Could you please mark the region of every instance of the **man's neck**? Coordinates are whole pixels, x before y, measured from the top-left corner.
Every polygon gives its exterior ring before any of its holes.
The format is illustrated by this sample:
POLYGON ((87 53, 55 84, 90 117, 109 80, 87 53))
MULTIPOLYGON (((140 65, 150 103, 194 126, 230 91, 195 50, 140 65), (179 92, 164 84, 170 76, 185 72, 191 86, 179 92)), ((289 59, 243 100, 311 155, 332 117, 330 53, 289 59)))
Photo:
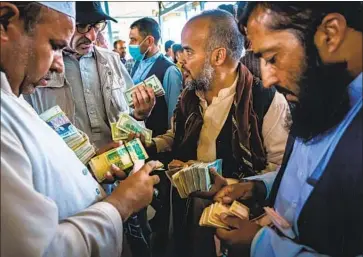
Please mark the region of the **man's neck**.
POLYGON ((153 56, 157 53, 159 52, 158 48, 154 46, 148 51, 147 55, 146 53, 146 58, 144 59, 147 59, 153 56))
POLYGON ((208 104, 208 105, 212 103, 213 97, 217 97, 220 91, 221 90, 225 88, 231 87, 235 81, 238 73, 237 69, 232 69, 230 70, 225 72, 217 73, 216 71, 214 79, 211 86, 211 90, 207 91, 205 94, 205 98, 208 104))

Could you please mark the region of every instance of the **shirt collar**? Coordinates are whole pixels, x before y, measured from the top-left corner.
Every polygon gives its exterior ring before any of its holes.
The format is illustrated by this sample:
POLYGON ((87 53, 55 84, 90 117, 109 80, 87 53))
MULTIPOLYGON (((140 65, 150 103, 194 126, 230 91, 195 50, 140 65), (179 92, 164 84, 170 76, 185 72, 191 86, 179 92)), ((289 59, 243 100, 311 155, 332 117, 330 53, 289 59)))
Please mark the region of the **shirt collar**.
POLYGON ((362 72, 349 84, 348 88, 348 92, 350 99, 351 106, 354 106, 362 97, 362 86, 363 74, 362 72))
POLYGON ((2 71, 0 77, 1 87, 2 91, 6 93, 11 95, 16 96, 13 92, 10 85, 5 73, 3 72, 2 71))

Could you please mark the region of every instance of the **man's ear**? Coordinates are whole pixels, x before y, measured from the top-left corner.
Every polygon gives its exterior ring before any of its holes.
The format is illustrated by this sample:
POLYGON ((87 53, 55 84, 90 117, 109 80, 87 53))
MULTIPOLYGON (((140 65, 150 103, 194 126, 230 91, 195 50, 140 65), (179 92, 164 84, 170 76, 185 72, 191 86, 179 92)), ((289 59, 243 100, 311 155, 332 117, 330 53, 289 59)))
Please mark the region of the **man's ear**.
POLYGON ((8 2, 1 2, 0 5, 0 34, 1 42, 5 42, 9 40, 8 28, 14 24, 11 24, 15 21, 19 20, 19 11, 17 7, 15 5, 8 2))
POLYGON ((345 38, 348 29, 345 17, 338 13, 331 13, 326 15, 322 21, 316 32, 314 40, 317 47, 322 58, 328 61, 335 58, 334 57, 338 51, 343 42, 345 38))
POLYGON ((225 62, 227 55, 227 50, 224 48, 217 48, 212 51, 211 60, 211 64, 216 66, 220 66, 221 65, 225 62))

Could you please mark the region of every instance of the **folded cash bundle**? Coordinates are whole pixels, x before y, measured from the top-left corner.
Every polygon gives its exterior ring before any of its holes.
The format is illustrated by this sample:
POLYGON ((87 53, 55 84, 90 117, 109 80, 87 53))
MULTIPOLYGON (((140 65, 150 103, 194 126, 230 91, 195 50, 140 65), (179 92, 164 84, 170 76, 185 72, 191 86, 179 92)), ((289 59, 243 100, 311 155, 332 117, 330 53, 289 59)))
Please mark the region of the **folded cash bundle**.
POLYGON ((126 173, 130 172, 135 162, 139 160, 145 160, 149 158, 140 140, 139 139, 135 139, 124 144, 117 148, 111 150, 95 157, 90 160, 89 165, 98 181, 101 182, 105 179, 105 176, 108 171, 110 171, 110 166, 113 164, 125 171, 126 173))
POLYGON ((222 161, 223 160, 219 159, 213 162, 207 163, 195 162, 189 166, 184 168, 172 175, 172 184, 176 187, 179 194, 181 198, 187 198, 190 193, 197 191, 209 191, 212 185, 212 183, 209 171, 210 168, 215 168, 220 175, 222 172, 222 161))
POLYGON ((237 201, 234 201, 231 206, 227 206, 217 202, 205 208, 200 219, 199 224, 201 226, 207 226, 211 227, 229 229, 229 226, 223 222, 220 218, 221 213, 225 213, 230 216, 235 216, 242 219, 249 219, 249 208, 242 204, 237 201))
POLYGON ((59 106, 55 106, 50 109, 41 114, 40 113, 40 118, 44 120, 51 128, 57 132, 71 149, 72 149, 80 160, 85 164, 95 155, 95 148, 90 143, 88 138, 86 134, 76 128, 70 121, 66 115, 59 106))
POLYGON ((116 127, 121 133, 125 133, 127 139, 127 135, 131 133, 135 133, 134 134, 138 133, 143 135, 146 143, 151 143, 152 139, 152 130, 145 128, 137 121, 129 115, 124 113, 120 113, 119 119, 116 125, 116 127))
POLYGON ((149 87, 151 87, 153 90, 156 96, 160 96, 165 95, 165 92, 160 81, 159 80, 155 75, 153 75, 148 78, 129 89, 124 92, 124 95, 127 102, 130 107, 133 107, 133 104, 132 95, 135 89, 140 86, 149 87))

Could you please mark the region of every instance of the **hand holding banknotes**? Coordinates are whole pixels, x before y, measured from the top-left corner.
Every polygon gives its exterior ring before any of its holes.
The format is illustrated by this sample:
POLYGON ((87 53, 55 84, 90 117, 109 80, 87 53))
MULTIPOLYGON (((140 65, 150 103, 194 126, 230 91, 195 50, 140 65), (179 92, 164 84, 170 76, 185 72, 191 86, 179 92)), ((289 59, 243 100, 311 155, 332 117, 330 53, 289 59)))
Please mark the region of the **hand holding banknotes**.
POLYGON ((110 196, 105 199, 105 201, 113 205, 119 212, 123 222, 127 220, 131 214, 137 212, 146 206, 151 203, 153 197, 154 189, 154 185, 159 183, 160 179, 157 175, 150 176, 150 173, 158 167, 158 162, 154 161, 150 161, 143 166, 140 170, 134 173, 128 177, 124 180, 120 182, 119 186, 114 190, 110 196))
POLYGON ((257 199, 255 200, 264 199, 265 197, 265 193, 266 193, 264 184, 260 181, 250 181, 246 182, 242 182, 230 185, 224 187, 215 195, 214 200, 215 201, 225 204, 230 204, 235 200, 248 200, 252 198, 257 199))
POLYGON ((231 257, 249 256, 251 244, 255 236, 262 227, 254 222, 236 217, 229 216, 223 213, 220 216, 223 223, 227 224, 232 229, 230 230, 219 228, 216 231, 216 236, 224 243, 228 245, 228 256, 231 257))
MULTIPOLYGON (((116 179, 121 180, 126 178, 128 176, 127 175, 123 170, 116 166, 117 165, 112 164, 110 168, 110 171, 106 173, 105 178, 105 179, 102 183, 106 184, 110 184, 114 183, 116 179)), ((118 147, 122 145, 123 144, 122 141, 114 142, 114 141, 100 148, 96 151, 96 155, 100 155, 110 150, 118 147)))
POLYGON ((203 191, 205 192, 200 191, 194 192, 190 194, 190 196, 195 197, 197 197, 207 199, 212 199, 218 191, 219 192, 223 187, 227 186, 227 180, 222 176, 218 174, 215 168, 210 168, 209 171, 211 175, 211 179, 215 182, 212 185, 211 189, 208 191, 203 191))
POLYGON ((143 120, 147 118, 150 114, 156 102, 155 94, 152 88, 143 86, 137 86, 132 93, 132 97, 134 109, 134 113, 133 116, 138 120, 143 120))

